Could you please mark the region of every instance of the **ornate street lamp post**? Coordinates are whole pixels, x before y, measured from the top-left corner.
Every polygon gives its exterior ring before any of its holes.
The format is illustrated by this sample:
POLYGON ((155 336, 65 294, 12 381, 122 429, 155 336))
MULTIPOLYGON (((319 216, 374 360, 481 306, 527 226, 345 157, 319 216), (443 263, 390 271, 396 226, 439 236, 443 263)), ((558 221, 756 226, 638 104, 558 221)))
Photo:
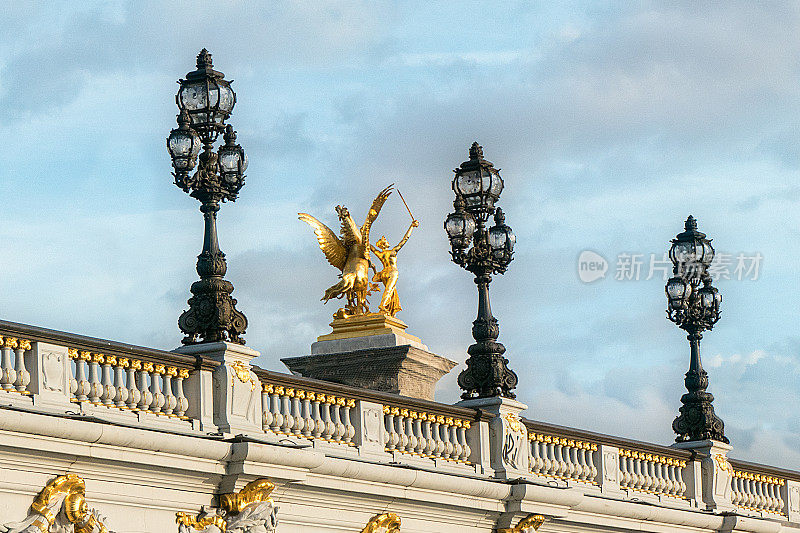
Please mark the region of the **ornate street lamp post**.
POLYGON ((667 317, 687 333, 691 352, 690 365, 685 377, 685 383, 688 393, 682 396, 680 414, 673 422, 673 429, 677 434, 676 442, 712 440, 728 443, 728 439, 724 436, 724 422, 714 414, 712 394, 706 391, 709 383, 708 376, 701 363, 699 346, 703 331, 712 329, 720 317, 720 305, 722 298, 717 289, 712 286, 708 268, 714 258, 714 249, 704 233, 698 231, 695 217, 689 216, 685 223, 685 231, 673 238, 669 256, 674 266, 672 278, 668 280, 665 288, 668 300, 667 317))
POLYGON ((231 295, 234 289, 232 284, 223 278, 227 269, 225 256, 220 250, 217 237, 216 218, 220 202, 236 200, 238 193, 244 184, 244 172, 247 166, 247 159, 241 146, 236 143, 236 134, 231 125, 224 124, 236 103, 236 95, 222 73, 214 70, 210 53, 204 48, 197 57, 197 70, 187 74, 185 79, 179 80, 180 88, 176 96, 176 102, 180 110, 178 117, 178 128, 172 130, 167 140, 167 147, 171 157, 176 185, 200 202, 205 224, 203 248, 196 266, 200 279, 191 285, 192 297, 188 300, 189 308, 179 317, 178 324, 185 336, 183 344, 224 341, 242 344, 247 322, 246 316, 235 308, 237 302, 231 295), (223 133, 224 144, 214 153, 213 148, 219 134, 223 133), (197 171, 192 175, 202 143, 203 151, 199 155, 200 164, 197 171))
POLYGON ((458 381, 464 399, 500 396, 515 399, 513 391, 518 381, 516 374, 507 367, 508 360, 503 357, 506 348, 496 340, 500 334, 497 320, 492 316, 489 297, 489 286, 492 274, 503 274, 512 259, 515 237, 511 229, 505 225, 505 218, 501 209, 494 206, 503 189, 503 181, 494 165, 483 158, 482 148, 476 141, 469 150, 469 160, 462 163, 455 171, 452 187, 455 193, 454 212, 448 215, 444 225, 452 247, 452 261, 475 275, 475 282, 478 288, 478 317, 473 323, 472 333, 476 343, 468 348, 467 368, 460 373, 458 381), (492 214, 496 225, 487 229, 486 222, 492 214))

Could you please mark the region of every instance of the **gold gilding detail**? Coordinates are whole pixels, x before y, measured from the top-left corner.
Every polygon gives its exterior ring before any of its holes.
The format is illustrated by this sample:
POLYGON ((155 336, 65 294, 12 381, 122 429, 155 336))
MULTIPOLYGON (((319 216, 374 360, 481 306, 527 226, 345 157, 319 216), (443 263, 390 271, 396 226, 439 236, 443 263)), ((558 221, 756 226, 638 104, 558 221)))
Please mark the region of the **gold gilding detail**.
POLYGON ((151 362, 144 362, 142 366, 142 370, 146 372, 153 372, 155 368, 154 369, 154 364, 151 362))
POLYGON ((345 406, 346 402, 345 398, 341 397, 337 397, 336 400, 336 405, 341 406, 345 406))
POLYGON ((117 364, 117 359, 114 355, 110 355, 105 357, 104 364, 111 366, 116 366, 117 364))
POLYGON ((497 530, 497 533, 522 533, 532 528, 536 532, 546 519, 543 515, 535 514, 530 514, 519 522, 515 528, 501 528, 497 530))
POLYGON ((128 368, 130 365, 130 360, 127 358, 119 358, 117 361, 117 366, 121 367, 122 368, 128 368))
POLYGON ((167 371, 165 365, 161 364, 157 364, 155 365, 154 366, 154 373, 159 374, 163 374, 167 371))
POLYGON ((18 344, 18 340, 17 338, 9 337, 5 337, 3 345, 6 348, 17 348, 18 344))
POLYGON ((217 515, 209 515, 199 519, 197 515, 192 515, 182 512, 176 512, 176 523, 184 525, 195 530, 200 531, 211 525, 215 526, 222 531, 226 531, 227 524, 224 517, 217 515))
MULTIPOLYGON (((68 357, 71 359, 77 359, 79 358, 79 354, 77 349, 73 348, 69 348, 68 351, 68 357)), ((2 340, 2 337, 0 337, 0 340, 2 340)))
POLYGON ((40 515, 46 520, 47 524, 37 520, 34 524, 41 530, 45 532, 54 524, 58 510, 54 513, 49 507, 52 500, 62 494, 66 494, 63 504, 64 515, 73 524, 75 533, 92 533, 96 528, 102 533, 107 531, 106 527, 89 509, 85 499, 85 485, 84 480, 72 472, 58 477, 46 485, 35 499, 31 505, 31 511, 40 515))
POLYGON ((104 361, 104 354, 98 353, 93 353, 91 357, 91 362, 99 364, 102 364, 104 361))
POLYGON ((81 351, 79 356, 79 360, 80 359, 84 361, 90 361, 92 357, 92 356, 91 352, 87 351, 81 351))
POLYGON ((264 383, 262 385, 262 392, 270 394, 274 392, 274 387, 272 384, 264 383))
POLYGON ((171 377, 175 377, 178 375, 178 371, 177 367, 174 367, 170 366, 172 367, 167 367, 166 370, 165 374, 171 377))
POLYGON ((32 346, 31 345, 31 341, 27 340, 24 340, 20 339, 19 342, 18 348, 24 350, 31 350, 32 346))
MULTIPOLYGON (((347 402, 346 406, 350 408, 354 408, 356 403, 354 399, 348 399, 347 402)), ((309 393, 312 394, 314 393, 309 393)))
POLYGON ((185 379, 189 377, 190 372, 189 369, 179 369, 178 377, 181 379, 185 379))
POLYGON ((513 432, 518 433, 522 433, 522 425, 519 417, 512 413, 507 413, 502 417, 507 422, 509 427, 513 432))
POLYGON ((135 370, 141 370, 142 368, 142 361, 133 359, 135 360, 131 360, 130 368, 134 369, 135 370))
POLYGON ((247 505, 257 502, 269 502, 273 501, 269 497, 270 493, 274 490, 275 484, 266 479, 259 479, 249 483, 238 493, 224 494, 220 496, 220 503, 222 508, 230 514, 237 514, 243 510, 247 505))
POLYGON ((399 533, 401 524, 401 520, 397 514, 393 513, 382 513, 371 518, 362 530, 361 533, 377 533, 381 532, 390 533, 399 533))

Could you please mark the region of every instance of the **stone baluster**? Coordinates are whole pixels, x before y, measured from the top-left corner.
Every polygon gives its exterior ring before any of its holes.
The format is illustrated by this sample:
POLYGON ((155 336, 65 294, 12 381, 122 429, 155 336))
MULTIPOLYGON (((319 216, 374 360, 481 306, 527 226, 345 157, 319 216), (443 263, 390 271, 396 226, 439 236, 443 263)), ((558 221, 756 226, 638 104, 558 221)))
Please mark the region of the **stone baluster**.
POLYGON ((150 406, 150 411, 156 414, 163 414, 162 409, 165 403, 165 397, 162 391, 161 384, 161 376, 166 372, 165 365, 160 364, 146 363, 149 367, 145 367, 150 373, 150 384, 152 396, 152 400, 150 406))
POLYGON ((274 433, 278 434, 283 423, 283 417, 280 408, 280 404, 281 400, 277 392, 278 387, 271 384, 267 384, 264 389, 269 395, 269 405, 268 409, 271 414, 269 425, 269 430, 274 433))
POLYGON ((451 433, 450 429, 454 421, 452 417, 445 417, 445 423, 442 427, 442 438, 444 446, 443 456, 448 459, 454 459, 455 445, 451 438, 451 433))
MULTIPOLYGON (((293 419, 293 423, 289 430, 290 433, 296 435, 301 435, 304 424, 304 419, 302 415, 300 400, 305 396, 303 391, 291 389, 291 398, 289 404, 291 410, 291 414, 293 419)), ((290 393, 288 389, 286 393, 290 393)))
POLYGON ((18 347, 18 339, 10 337, 5 337, 3 340, 2 348, 0 348, 2 355, 0 361, 0 384, 3 390, 9 391, 14 389, 14 383, 16 379, 16 371, 15 373, 12 357, 12 349, 18 347))
POLYGON ((125 383, 125 373, 130 365, 130 362, 128 358, 119 358, 115 367, 114 368, 115 406, 120 409, 126 409, 129 391, 125 383))
POLYGON ((399 437, 396 432, 394 422, 394 415, 393 413, 394 409, 384 405, 384 412, 385 436, 386 443, 385 446, 387 450, 391 451, 396 449, 396 445, 399 441, 399 437))
POLYGON ((173 391, 173 380, 177 375, 179 370, 175 367, 167 367, 163 375, 163 387, 164 403, 162 411, 165 415, 174 417, 177 416, 174 412, 177 405, 177 399, 173 391))
POLYGON ((345 432, 342 438, 343 442, 354 447, 353 439, 356 433, 356 429, 351 420, 351 414, 355 406, 355 400, 349 398, 341 409, 342 417, 342 421, 345 427, 345 432))
POLYGON ((91 360, 91 353, 87 351, 81 351, 78 355, 76 361, 76 380, 77 384, 75 394, 75 401, 80 402, 87 401, 89 398, 88 394, 90 393, 91 385, 87 377, 87 371, 88 361, 91 360))
MULTIPOLYGON (((78 370, 77 369, 77 363, 79 355, 77 349, 72 348, 68 348, 68 357, 70 361, 68 367, 70 371, 69 384, 70 399, 74 399, 78 388, 78 383, 76 378, 78 370)), ((0 336, 0 341, 3 339, 0 336)))
POLYGON ((294 389, 281 387, 276 389, 280 397, 280 411, 283 415, 283 422, 279 429, 279 433, 289 436, 294 425, 294 419, 291 413, 291 398, 294 394, 294 389))
POLYGON ((331 395, 325 395, 324 402, 321 402, 322 413, 321 414, 324 425, 324 429, 321 435, 321 438, 326 441, 331 442, 336 434, 336 424, 333 418, 332 410, 332 406, 335 402, 335 397, 331 395))
POLYGON ((315 423, 311 427, 311 434, 314 439, 320 438, 325 428, 325 424, 322 418, 321 407, 321 403, 324 402, 324 395, 319 393, 309 393, 308 397, 311 404, 311 417, 315 423))
POLYGON ((408 439, 405 430, 405 420, 408 414, 408 409, 393 408, 395 427, 395 433, 398 437, 398 441, 396 445, 397 450, 403 452, 407 451, 408 439))
MULTIPOLYGON (((96 353, 90 355, 89 362, 89 386, 88 401, 94 405, 100 405, 103 392, 103 386, 101 378, 100 364, 105 360, 103 354, 96 353)), ((90 352, 84 352, 88 354, 90 352)))
POLYGON ((313 438, 313 431, 316 426, 316 422, 313 416, 311 400, 316 395, 312 392, 304 392, 302 396, 302 402, 301 406, 302 410, 303 424, 302 433, 305 438, 313 438))
POLYGON ((458 429, 457 424, 461 421, 454 421, 453 425, 449 426, 449 439, 453 447, 453 451, 451 455, 451 459, 458 462, 461 458, 462 452, 462 447, 458 440, 458 435, 457 433, 458 429))
POLYGON ((556 457, 555 444, 555 440, 549 436, 545 436, 545 441, 547 452, 546 456, 548 465, 546 473, 550 476, 556 477, 559 466, 558 461, 556 457))
POLYGON ((25 352, 31 350, 31 343, 27 340, 19 340, 15 356, 15 368, 16 378, 14 382, 14 388, 19 392, 28 394, 27 387, 31 380, 31 376, 25 366, 24 356, 25 352))
POLYGON ((404 421, 404 432, 408 438, 408 442, 406 446, 406 452, 411 454, 415 453, 418 443, 418 441, 414 431, 414 422, 418 415, 415 411, 406 411, 407 415, 404 421))
POLYGON ((461 421, 461 423, 458 427, 458 440, 460 444, 462 450, 461 455, 459 459, 464 462, 468 462, 471 455, 471 449, 468 443, 467 436, 467 431, 470 427, 470 421, 461 421))
POLYGON ((425 455, 425 447, 428 443, 428 439, 425 436, 425 431, 423 427, 423 422, 426 418, 425 413, 417 413, 417 415, 414 419, 414 434, 417 438, 417 444, 413 451, 417 455, 425 455))
POLYGON ((105 356, 101 362, 101 388, 100 403, 105 406, 109 407, 114 405, 114 399, 116 396, 116 388, 114 387, 112 371, 112 365, 116 367, 117 361, 116 356, 110 355, 109 356, 105 356))
POLYGON ((148 383, 148 378, 151 378, 150 372, 154 369, 153 363, 145 362, 141 364, 140 369, 137 373, 138 381, 138 388, 140 392, 140 399, 138 405, 138 409, 141 411, 150 412, 150 407, 153 401, 153 396, 148 383))
POLYGON ((261 397, 262 409, 262 428, 265 432, 271 430, 271 426, 274 421, 270 401, 270 393, 272 393, 274 388, 272 384, 262 383, 262 393, 261 397))
POLYGON ((432 425, 432 434, 435 440, 435 447, 432 455, 435 457, 441 457, 444 450, 444 443, 441 439, 441 426, 444 422, 444 417, 438 414, 434 419, 432 425))
POLYGON ((184 387, 184 380, 189 377, 189 369, 178 369, 178 376, 173 378, 174 386, 174 391, 176 399, 176 405, 173 412, 180 418, 185 418, 185 414, 189 406, 188 398, 185 396, 184 387))
POLYGON ((141 360, 130 360, 129 366, 126 370, 127 377, 126 379, 126 383, 128 390, 128 398, 126 402, 127 409, 134 410, 139 409, 139 405, 142 395, 141 390, 137 385, 137 372, 141 370, 141 360))
POLYGON ((342 442, 346 429, 343 421, 342 412, 347 401, 342 397, 336 397, 332 405, 331 406, 333 419, 336 429, 332 440, 336 442, 342 442))
POLYGON ((432 423, 435 418, 433 415, 425 414, 421 420, 422 422, 422 432, 424 439, 424 447, 421 452, 423 456, 431 457, 435 450, 436 444, 432 428, 432 423))

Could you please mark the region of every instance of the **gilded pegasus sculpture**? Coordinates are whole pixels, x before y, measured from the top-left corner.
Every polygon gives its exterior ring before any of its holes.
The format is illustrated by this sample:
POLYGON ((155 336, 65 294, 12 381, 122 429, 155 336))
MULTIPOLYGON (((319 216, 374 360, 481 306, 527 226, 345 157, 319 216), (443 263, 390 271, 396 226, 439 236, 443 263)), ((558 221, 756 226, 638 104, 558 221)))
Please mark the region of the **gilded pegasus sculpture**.
POLYGON ((333 315, 335 319, 370 313, 367 297, 372 289, 370 282, 369 269, 375 269, 370 260, 370 230, 382 207, 391 193, 393 185, 390 185, 380 192, 372 203, 364 223, 358 227, 346 207, 338 205, 335 207, 340 223, 340 238, 331 229, 314 217, 306 213, 298 213, 298 218, 310 225, 313 229, 321 249, 329 263, 340 271, 340 281, 327 289, 321 300, 327 303, 329 299, 346 297, 347 304, 333 315))

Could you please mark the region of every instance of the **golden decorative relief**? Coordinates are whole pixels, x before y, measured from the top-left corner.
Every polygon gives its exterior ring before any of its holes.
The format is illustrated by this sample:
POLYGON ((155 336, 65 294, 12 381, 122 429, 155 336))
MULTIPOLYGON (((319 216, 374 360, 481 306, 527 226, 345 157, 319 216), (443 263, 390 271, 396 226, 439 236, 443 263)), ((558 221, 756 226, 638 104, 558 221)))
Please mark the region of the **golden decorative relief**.
POLYGON ((371 518, 361 532, 362 533, 400 533, 401 520, 397 514, 393 513, 381 513, 371 518))
MULTIPOLYGON (((252 375, 249 367, 244 365, 241 361, 236 361, 230 365, 239 381, 243 383, 250 383, 251 392, 256 389, 258 385, 258 379, 253 375, 252 375)), ((233 381, 230 385, 233 386, 233 381)))
POLYGON ((597 450, 597 444, 588 442, 554 436, 530 432, 528 436, 529 441, 548 443, 586 450, 595 451, 597 450))
POLYGON ((24 531, 29 531, 31 526, 35 527, 43 533, 47 533, 58 521, 63 521, 65 517, 69 524, 58 524, 57 530, 65 530, 70 523, 76 533, 107 533, 107 529, 102 520, 94 510, 90 510, 85 500, 85 481, 77 475, 72 473, 57 477, 46 485, 36 497, 31 505, 28 517, 20 522, 5 524, 2 528, 9 533, 20 533, 24 531))
POLYGON ((628 457, 634 459, 643 460, 672 466, 685 467, 687 462, 676 458, 672 458, 655 454, 623 449, 619 449, 619 453, 620 457, 628 457))
POLYGON ((713 459, 718 465, 721 470, 726 472, 732 475, 734 471, 732 467, 723 454, 714 454, 713 459))
POLYGON ((782 486, 785 484, 785 480, 780 478, 750 472, 736 471, 731 468, 732 470, 732 477, 738 478, 782 486))
POLYGON ((535 514, 531 514, 523 519, 513 528, 501 528, 497 530, 497 533, 526 533, 531 530, 537 531, 545 521, 546 519, 543 515, 535 514))
POLYGON ((31 350, 32 346, 31 345, 31 341, 27 340, 24 340, 20 339, 18 348, 25 350, 31 350))
POLYGON ((226 531, 227 525, 226 521, 223 516, 215 515, 209 515, 201 517, 182 512, 176 512, 176 523, 198 531, 200 531, 210 526, 214 526, 222 531, 226 531))
POLYGON ((502 417, 507 423, 512 432, 518 433, 522 433, 523 428, 519 417, 512 413, 507 413, 502 417))
POLYGON ((3 345, 3 347, 8 348, 17 348, 18 344, 18 340, 17 338, 9 337, 5 337, 3 345))
POLYGON ((273 502, 269 497, 270 493, 274 490, 275 484, 266 479, 260 479, 249 483, 238 493, 224 494, 220 496, 220 503, 222 508, 227 512, 231 514, 238 514, 249 504, 257 502, 273 502))
POLYGON ((215 529, 221 531, 239 531, 243 533, 257 532, 266 533, 274 533, 278 525, 277 508, 269 496, 276 486, 269 479, 262 478, 249 483, 237 493, 224 494, 219 497, 220 509, 209 509, 204 507, 200 514, 193 514, 182 512, 176 513, 176 521, 179 525, 179 533, 186 533, 191 530, 211 532, 215 529))

